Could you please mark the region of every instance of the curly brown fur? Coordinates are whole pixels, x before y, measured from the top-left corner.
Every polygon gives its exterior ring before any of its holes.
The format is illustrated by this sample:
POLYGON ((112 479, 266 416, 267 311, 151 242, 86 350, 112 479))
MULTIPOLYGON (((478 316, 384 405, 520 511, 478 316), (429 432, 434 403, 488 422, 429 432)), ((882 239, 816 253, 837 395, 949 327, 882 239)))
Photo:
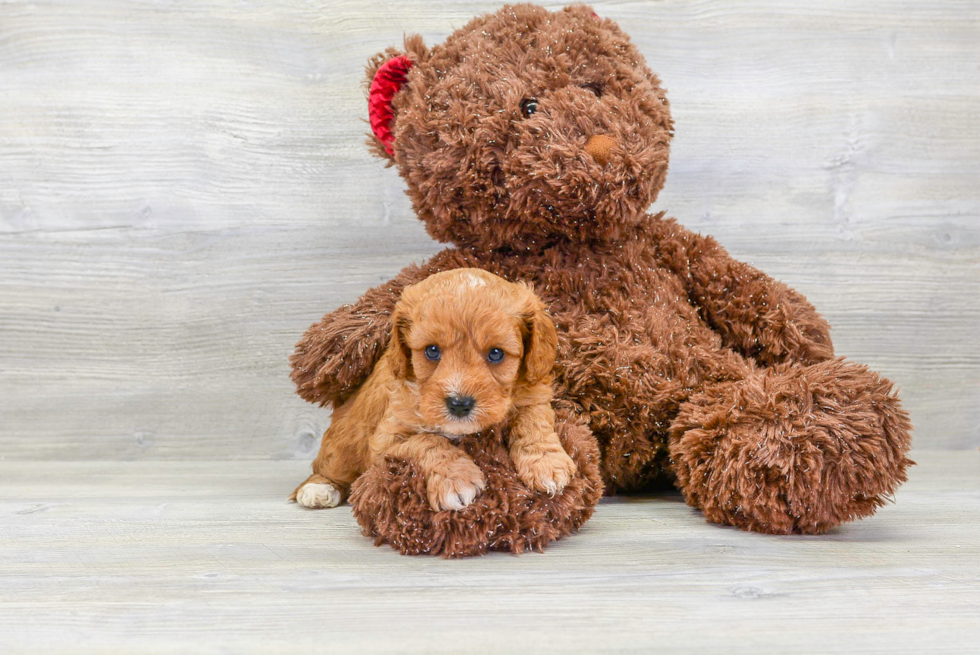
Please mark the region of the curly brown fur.
POLYGON ((409 462, 390 458, 372 468, 354 483, 350 499, 355 516, 365 535, 375 538, 377 545, 387 543, 403 554, 426 554, 454 557, 480 555, 492 550, 519 553, 531 550, 541 551, 549 543, 577 531, 591 515, 602 493, 602 484, 598 466, 599 454, 594 439, 583 422, 567 412, 559 410, 555 428, 561 439, 561 445, 575 463, 578 472, 561 493, 554 496, 530 492, 521 481, 508 455, 506 430, 491 429, 485 433, 464 438, 460 445, 486 475, 486 489, 470 506, 458 511, 433 511, 427 502, 424 478, 409 462))
POLYGON ((678 480, 688 502, 700 508, 710 520, 762 532, 819 534, 840 523, 871 515, 892 491, 896 480, 904 482, 909 423, 899 407, 890 383, 863 366, 836 359, 805 367, 782 365, 755 371, 744 379, 710 386, 688 399, 673 423, 670 450, 678 480))
POLYGON ((414 38, 406 40, 406 51, 416 63, 408 75, 407 88, 394 98, 394 160, 407 184, 414 208, 434 239, 486 248, 525 248, 556 237, 617 239, 638 222, 663 185, 667 168, 671 122, 667 101, 658 79, 645 65, 629 39, 613 22, 596 20, 590 8, 579 5, 554 14, 530 5, 518 5, 478 18, 448 38, 443 45, 427 50, 414 38), (619 165, 607 168, 583 152, 590 137, 600 134, 612 139, 611 155, 619 165), (521 108, 536 99, 537 112, 527 117, 521 108))
MULTIPOLYGON (((887 381, 856 365, 834 360, 829 325, 800 294, 749 265, 734 260, 713 239, 688 231, 674 220, 646 213, 666 178, 671 122, 663 90, 628 39, 612 21, 596 19, 587 6, 552 13, 531 5, 515 5, 477 19, 431 50, 410 38, 405 48, 415 64, 394 100, 393 157, 420 218, 434 237, 454 245, 402 275, 414 277, 462 267, 480 267, 511 281, 527 280, 549 309, 558 330, 555 398, 586 422, 601 447, 603 480, 612 489, 636 489, 669 475, 708 519, 766 532, 818 532, 874 511, 904 480, 910 441, 908 417, 887 381), (521 112, 531 97, 537 101, 536 113, 521 112), (614 144, 591 140, 606 135, 614 144)), ((301 342, 299 389, 307 399, 329 403, 364 380, 387 339, 386 313, 398 297, 400 280, 323 319, 301 342), (327 372, 313 385, 304 384, 311 370, 327 372)))
POLYGON ((390 331, 390 316, 404 288, 428 277, 435 271, 430 267, 410 266, 388 284, 369 290, 355 305, 345 305, 327 315, 318 323, 310 327, 296 346, 290 360, 292 368, 291 377, 300 396, 311 402, 339 406, 364 382, 384 350, 390 331))

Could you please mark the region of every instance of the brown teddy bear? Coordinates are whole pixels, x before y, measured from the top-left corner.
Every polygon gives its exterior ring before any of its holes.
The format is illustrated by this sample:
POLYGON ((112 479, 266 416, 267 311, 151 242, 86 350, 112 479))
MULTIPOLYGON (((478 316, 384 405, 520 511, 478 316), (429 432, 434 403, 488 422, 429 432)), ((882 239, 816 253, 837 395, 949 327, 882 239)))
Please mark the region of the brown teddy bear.
MULTIPOLYGON (((711 521, 767 533, 821 533, 843 522, 871 515, 905 479, 911 427, 890 382, 863 366, 834 357, 828 324, 799 293, 733 258, 711 238, 688 231, 673 219, 646 212, 665 182, 672 126, 668 102, 657 78, 619 27, 581 4, 553 13, 525 3, 479 17, 430 50, 417 35, 405 39, 404 50, 389 49, 368 64, 373 152, 397 166, 418 215, 433 238, 453 245, 325 317, 306 332, 291 359, 297 392, 308 401, 338 406, 364 381, 387 344, 392 309, 402 288, 441 270, 480 267, 511 281, 528 280, 548 307, 559 333, 555 397, 559 433, 588 429, 598 442, 606 491, 638 489, 668 479, 711 521)), ((368 531, 391 542, 416 540, 432 523, 404 520, 378 499, 412 487, 412 473, 391 462, 366 476, 357 495, 372 499, 357 515, 368 531)), ((473 529, 461 538, 487 541, 473 529)))

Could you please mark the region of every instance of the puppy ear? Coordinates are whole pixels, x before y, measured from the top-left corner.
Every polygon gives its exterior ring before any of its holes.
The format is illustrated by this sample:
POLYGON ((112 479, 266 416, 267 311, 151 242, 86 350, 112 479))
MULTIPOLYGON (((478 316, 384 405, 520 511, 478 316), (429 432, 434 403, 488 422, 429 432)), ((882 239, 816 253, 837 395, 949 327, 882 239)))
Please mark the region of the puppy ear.
POLYGON ((369 121, 372 131, 368 141, 369 146, 375 154, 387 160, 390 166, 394 159, 393 154, 395 112, 393 104, 395 96, 401 92, 407 81, 409 71, 415 63, 427 55, 427 49, 418 34, 406 37, 404 54, 392 47, 370 59, 366 69, 367 74, 369 121))
POLYGON ((523 316, 526 325, 527 333, 524 340, 523 375, 529 384, 536 384, 549 376, 553 368, 557 354, 557 335, 555 327, 543 304, 532 292, 528 290, 529 299, 528 306, 523 316))
POLYGON ((411 326, 411 322, 407 312, 397 306, 392 316, 392 328, 391 339, 388 347, 391 367, 394 378, 405 380, 414 380, 414 370, 412 364, 412 353, 406 341, 406 335, 411 326))

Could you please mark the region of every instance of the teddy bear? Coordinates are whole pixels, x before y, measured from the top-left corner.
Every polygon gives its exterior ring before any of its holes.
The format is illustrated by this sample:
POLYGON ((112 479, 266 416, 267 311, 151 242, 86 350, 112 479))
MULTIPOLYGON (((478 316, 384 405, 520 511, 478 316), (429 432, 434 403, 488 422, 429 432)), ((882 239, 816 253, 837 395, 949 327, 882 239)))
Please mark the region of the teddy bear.
MULTIPOLYGON (((305 333, 291 358, 292 378, 304 400, 338 407, 363 383, 387 345, 391 311, 403 288, 441 270, 478 267, 509 280, 530 283, 553 317, 559 337, 554 399, 559 435, 576 429, 576 443, 595 440, 605 492, 634 491, 669 482, 710 522, 771 534, 816 534, 875 512, 906 478, 912 426, 891 382, 864 366, 834 355, 829 325, 799 292, 730 256, 713 238, 690 231, 671 217, 647 211, 665 183, 673 125, 662 84, 621 28, 583 4, 552 12, 531 4, 519 4, 476 18, 431 49, 416 35, 374 57, 368 64, 370 149, 400 173, 416 214, 433 238, 450 246, 326 316, 305 333)), ((367 475, 354 496, 373 499, 361 524, 376 535, 382 510, 389 539, 411 540, 422 522, 399 524, 393 505, 378 500, 412 486, 412 472, 391 462, 367 475)))

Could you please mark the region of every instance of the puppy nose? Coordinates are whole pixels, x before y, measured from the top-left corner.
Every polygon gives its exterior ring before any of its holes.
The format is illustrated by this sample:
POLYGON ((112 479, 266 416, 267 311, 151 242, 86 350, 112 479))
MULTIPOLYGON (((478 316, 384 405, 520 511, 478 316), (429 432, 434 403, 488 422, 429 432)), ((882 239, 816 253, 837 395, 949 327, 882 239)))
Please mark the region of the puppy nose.
POLYGON ((601 165, 605 165, 609 160, 611 156, 611 150, 616 145, 616 141, 609 136, 602 134, 597 134, 590 137, 585 146, 586 151, 595 161, 601 165))
POLYGON ((445 402, 450 413, 454 416, 462 418, 468 415, 475 405, 475 399, 470 396, 463 397, 454 395, 446 397, 445 402))

